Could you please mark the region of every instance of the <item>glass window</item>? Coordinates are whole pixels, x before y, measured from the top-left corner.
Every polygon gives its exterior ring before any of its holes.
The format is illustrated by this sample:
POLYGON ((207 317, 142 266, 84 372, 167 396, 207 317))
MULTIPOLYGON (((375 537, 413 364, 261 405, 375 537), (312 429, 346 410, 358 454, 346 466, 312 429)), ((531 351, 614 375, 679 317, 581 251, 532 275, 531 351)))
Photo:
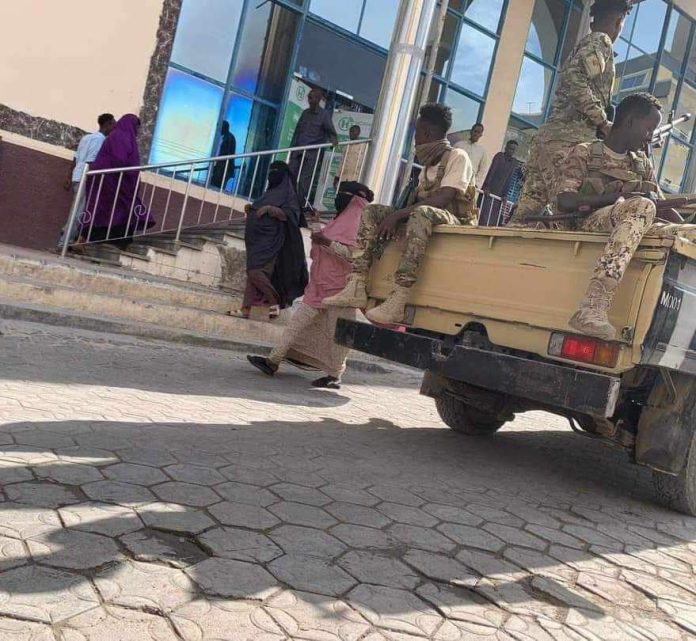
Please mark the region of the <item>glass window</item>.
POLYGON ((318 16, 351 32, 357 33, 363 6, 363 0, 311 0, 310 11, 318 16))
MULTIPOLYGON (((685 113, 690 113, 696 116, 696 89, 684 81, 676 110, 676 116, 678 117, 685 113)), ((693 116, 690 120, 677 126, 677 134, 686 140, 690 140, 695 124, 693 116)))
POLYGON ((680 191, 684 176, 685 170, 688 164, 690 150, 688 146, 683 144, 672 138, 668 145, 660 179, 660 186, 665 190, 673 193, 680 191))
POLYGON ((297 14, 272 3, 267 3, 259 8, 251 10, 247 13, 240 39, 240 44, 232 75, 232 84, 236 87, 274 102, 281 102, 285 90, 288 71, 297 31, 298 19, 297 14))
POLYGON ((468 0, 465 15, 468 20, 475 22, 490 31, 497 33, 499 29, 504 0, 468 0))
MULTIPOLYGON (((652 80, 655 61, 653 57, 643 53, 631 45, 627 50, 626 57, 624 61, 617 64, 617 77, 622 80, 617 84, 619 100, 629 94, 640 90, 649 88, 652 80), (642 79, 641 88, 636 88, 624 87, 623 79, 634 78, 639 77, 642 79)), ((635 79, 632 83, 638 82, 635 79)))
POLYGON ((513 112, 538 126, 543 122, 548 100, 549 92, 554 75, 553 70, 538 63, 526 56, 523 62, 513 106, 513 112))
POLYGON ((175 37, 171 59, 175 63, 222 82, 226 82, 243 4, 243 0, 184 0, 175 37))
POLYGON ((452 89, 448 89, 444 102, 452 109, 453 123, 450 134, 455 135, 459 132, 469 130, 479 119, 479 115, 481 108, 481 103, 478 101, 457 92, 452 89))
POLYGON ((575 9, 571 9, 569 15, 564 44, 563 44, 560 63, 564 63, 574 50, 579 40, 580 34, 580 30, 583 20, 583 16, 582 11, 575 9))
POLYGON ((399 7, 399 0, 367 0, 366 2, 360 29, 360 36, 386 49, 389 48, 399 7))
POLYGON ((459 19, 452 14, 448 13, 444 23, 437 56, 434 69, 434 73, 444 77, 447 75, 449 65, 453 52, 459 23, 459 19))
POLYGON ((462 24, 455 58, 451 75, 451 81, 476 94, 484 96, 486 89, 496 44, 496 40, 467 24, 462 24))
POLYGON ((667 4, 662 0, 644 0, 634 7, 636 14, 634 27, 631 40, 633 45, 645 52, 654 55, 658 54, 667 8, 667 4))
POLYGON ((528 35, 526 50, 549 64, 554 64, 568 8, 564 0, 536 0, 533 10, 532 21, 528 35))
POLYGON ((216 128, 223 98, 223 91, 220 87, 174 69, 169 69, 167 76, 152 145, 151 162, 158 163, 205 157, 211 153, 216 135, 216 128))
POLYGON ((691 30, 691 21, 684 16, 679 12, 675 10, 672 13, 667 33, 663 55, 660 62, 675 72, 680 73, 687 51, 691 30))
MULTIPOLYGON (((660 101, 663 106, 663 113, 668 114, 673 108, 677 90, 679 83, 679 76, 663 66, 659 66, 657 73, 657 77, 653 93, 660 101)), ((644 83, 633 90, 638 91, 647 89, 644 83)), ((649 74, 645 73, 642 75, 646 76, 649 74)))

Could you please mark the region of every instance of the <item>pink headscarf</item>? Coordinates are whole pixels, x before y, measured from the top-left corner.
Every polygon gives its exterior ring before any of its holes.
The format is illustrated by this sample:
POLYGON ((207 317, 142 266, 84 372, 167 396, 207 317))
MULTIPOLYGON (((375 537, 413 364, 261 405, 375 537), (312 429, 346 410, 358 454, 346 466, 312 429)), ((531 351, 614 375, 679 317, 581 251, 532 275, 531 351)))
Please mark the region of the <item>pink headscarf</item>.
MULTIPOLYGON (((305 291, 303 301, 306 305, 319 309, 323 307, 323 300, 338 293, 345 287, 346 279, 351 271, 351 264, 334 253, 329 248, 313 243, 311 251, 312 262, 309 283, 305 291)), ((354 196, 346 209, 332 221, 323 228, 322 234, 331 241, 340 243, 349 247, 357 247, 357 235, 364 209, 368 205, 368 201, 361 197, 354 196)))

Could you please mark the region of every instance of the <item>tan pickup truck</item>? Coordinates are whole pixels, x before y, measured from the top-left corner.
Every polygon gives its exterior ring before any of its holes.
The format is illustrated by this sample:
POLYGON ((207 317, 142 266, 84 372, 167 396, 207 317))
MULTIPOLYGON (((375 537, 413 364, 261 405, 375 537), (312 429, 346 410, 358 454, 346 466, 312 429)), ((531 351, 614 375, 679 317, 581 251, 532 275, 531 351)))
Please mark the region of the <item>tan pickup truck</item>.
MULTIPOLYGON (((634 462, 653 468, 656 488, 664 503, 677 510, 696 516, 696 244, 679 237, 645 237, 621 285, 610 318, 621 334, 620 341, 610 343, 573 333, 567 323, 583 296, 595 262, 607 239, 605 234, 489 228, 440 227, 435 233, 408 309, 408 327, 406 333, 343 320, 337 329, 337 341, 351 348, 425 370, 422 393, 433 398, 443 422, 461 434, 480 436, 494 433, 521 412, 542 409, 568 418, 573 428, 611 440, 628 449, 634 462)), ((392 245, 374 267, 370 279, 371 306, 388 296, 399 251, 392 245)))

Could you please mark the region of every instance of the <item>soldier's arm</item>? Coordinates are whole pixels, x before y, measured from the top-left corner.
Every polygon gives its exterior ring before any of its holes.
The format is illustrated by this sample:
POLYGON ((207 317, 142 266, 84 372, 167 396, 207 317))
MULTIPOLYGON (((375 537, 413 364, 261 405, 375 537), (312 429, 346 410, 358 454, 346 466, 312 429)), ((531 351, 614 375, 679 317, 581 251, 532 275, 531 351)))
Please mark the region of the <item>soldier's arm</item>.
POLYGON ((585 145, 578 145, 569 152, 559 171, 557 205, 558 213, 571 213, 583 211, 592 211, 615 203, 622 194, 585 195, 579 192, 588 173, 588 164, 590 156, 590 149, 585 145))
POLYGON ((593 82, 604 73, 607 65, 611 63, 610 56, 614 55, 610 47, 599 46, 593 42, 588 42, 586 46, 579 49, 571 69, 569 69, 567 78, 569 95, 577 110, 581 113, 594 125, 598 127, 608 123, 606 109, 608 105, 604 103, 604 99, 596 93, 592 87, 593 82))

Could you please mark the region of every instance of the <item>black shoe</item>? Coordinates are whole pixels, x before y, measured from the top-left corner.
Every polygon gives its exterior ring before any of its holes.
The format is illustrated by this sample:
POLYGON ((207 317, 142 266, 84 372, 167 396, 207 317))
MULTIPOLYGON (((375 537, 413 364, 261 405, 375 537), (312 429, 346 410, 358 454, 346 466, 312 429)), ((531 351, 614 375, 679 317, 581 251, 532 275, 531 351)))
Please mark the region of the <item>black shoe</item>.
POLYGON ((312 387, 318 388, 331 389, 337 390, 341 388, 341 379, 330 376, 326 376, 316 380, 311 383, 312 387))
POLYGON ((261 356, 247 355, 247 360, 256 368, 266 375, 272 377, 275 375, 276 371, 267 359, 261 356))

